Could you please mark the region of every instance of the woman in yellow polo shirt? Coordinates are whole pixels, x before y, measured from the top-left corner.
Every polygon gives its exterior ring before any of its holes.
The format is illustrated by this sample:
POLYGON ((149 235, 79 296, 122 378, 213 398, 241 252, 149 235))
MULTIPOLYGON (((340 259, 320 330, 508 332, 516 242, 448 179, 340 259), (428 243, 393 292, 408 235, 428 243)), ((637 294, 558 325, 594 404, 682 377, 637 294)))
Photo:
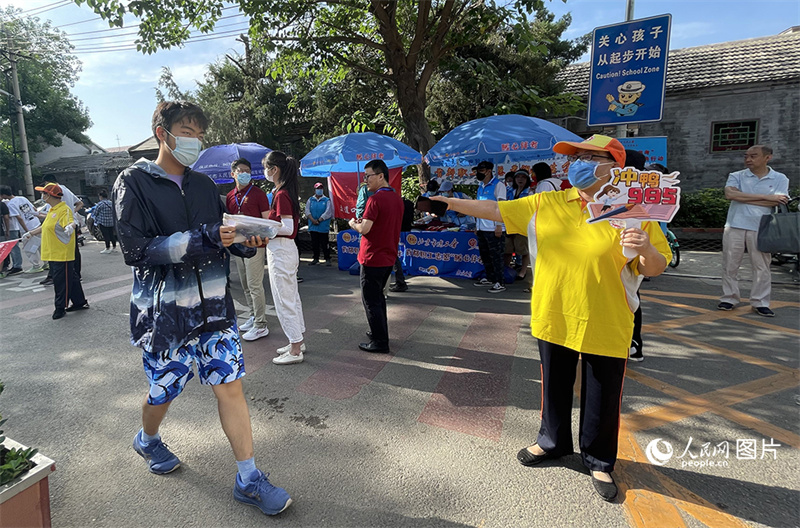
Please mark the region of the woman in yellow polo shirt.
POLYGON ((63 318, 66 312, 88 309, 89 305, 85 298, 80 281, 74 268, 75 250, 76 241, 74 232, 75 226, 71 210, 62 200, 63 192, 60 186, 54 183, 49 183, 44 186, 34 188, 42 193, 42 197, 51 207, 41 225, 35 229, 23 235, 23 241, 41 233, 42 237, 41 246, 41 256, 42 260, 49 262, 53 277, 53 282, 55 293, 55 310, 52 316, 53 320, 63 318), (68 306, 67 302, 72 300, 72 304, 68 306))
POLYGON ((629 228, 621 232, 606 222, 586 223, 589 216, 587 204, 610 179, 610 169, 625 166, 625 150, 620 142, 607 136, 595 135, 583 142, 558 142, 552 150, 572 157, 568 176, 573 188, 563 191, 542 193, 517 200, 501 202, 473 201, 436 197, 457 212, 505 223, 507 232, 528 235, 535 260, 531 323, 532 333, 538 340, 542 371, 542 422, 536 443, 521 450, 517 456, 522 465, 531 466, 573 453, 571 426, 573 388, 578 360, 582 358, 579 439, 582 461, 590 471, 594 488, 604 500, 611 501, 617 496, 617 487, 611 475, 616 461, 622 389, 633 326, 634 313, 638 304, 636 291, 643 275, 657 276, 665 270, 670 249, 657 223, 644 222, 641 229, 629 228), (623 255, 623 247, 632 248, 639 255, 631 260, 623 255))

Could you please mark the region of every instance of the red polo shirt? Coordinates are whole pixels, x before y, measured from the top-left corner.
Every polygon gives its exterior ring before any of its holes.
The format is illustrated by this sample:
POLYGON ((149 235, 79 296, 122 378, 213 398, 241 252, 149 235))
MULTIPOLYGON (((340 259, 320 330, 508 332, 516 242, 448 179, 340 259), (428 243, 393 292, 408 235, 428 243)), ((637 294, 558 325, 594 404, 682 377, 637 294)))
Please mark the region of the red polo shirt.
POLYGON ((369 232, 361 237, 358 260, 363 265, 373 267, 382 267, 393 266, 398 256, 398 246, 404 210, 403 200, 393 188, 385 187, 380 189, 368 199, 363 218, 372 220, 373 224, 369 232))
POLYGON ((292 200, 287 190, 281 189, 273 197, 273 201, 274 207, 270 210, 269 219, 274 221, 281 222, 281 216, 291 216, 293 219, 294 229, 292 235, 277 235, 284 238, 295 239, 297 235, 299 226, 299 216, 297 216, 292 205, 292 200))
POLYGON ((265 192, 251 183, 239 191, 236 187, 228 193, 226 197, 226 207, 229 214, 250 216, 263 219, 262 212, 269 212, 270 208, 269 201, 265 192))

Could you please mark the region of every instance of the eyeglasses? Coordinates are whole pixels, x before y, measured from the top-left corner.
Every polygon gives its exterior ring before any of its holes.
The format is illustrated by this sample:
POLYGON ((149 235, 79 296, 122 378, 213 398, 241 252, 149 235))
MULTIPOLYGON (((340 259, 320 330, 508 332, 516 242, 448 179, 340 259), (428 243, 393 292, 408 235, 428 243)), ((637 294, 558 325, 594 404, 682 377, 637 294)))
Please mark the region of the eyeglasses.
POLYGON ((366 173, 366 172, 364 173, 365 179, 366 179, 372 176, 374 176, 377 174, 373 173, 366 173))
POLYGON ((596 159, 605 160, 613 160, 613 158, 607 156, 603 156, 591 154, 582 154, 578 155, 572 155, 566 156, 571 163, 578 160, 587 162, 592 161, 596 159))

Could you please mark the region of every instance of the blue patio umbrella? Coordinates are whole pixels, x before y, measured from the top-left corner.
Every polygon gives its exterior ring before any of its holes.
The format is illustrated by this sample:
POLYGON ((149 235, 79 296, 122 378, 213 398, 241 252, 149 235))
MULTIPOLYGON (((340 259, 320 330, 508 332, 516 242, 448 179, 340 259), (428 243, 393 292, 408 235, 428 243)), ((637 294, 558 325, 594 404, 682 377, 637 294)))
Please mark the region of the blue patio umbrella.
POLYGON ((491 161, 495 164, 550 158, 554 156, 552 148, 558 141, 583 141, 580 137, 564 128, 542 119, 514 114, 499 115, 473 120, 458 126, 447 134, 429 150, 425 157, 426 162, 433 168, 465 167, 470 168, 485 160, 491 161))
POLYGON ((408 165, 421 163, 422 155, 412 148, 393 138, 372 132, 346 134, 329 139, 321 143, 300 160, 300 169, 302 177, 328 177, 333 173, 362 173, 365 164, 374 159, 381 159, 386 163, 388 168, 404 167, 408 165))
POLYGON ((198 160, 190 167, 196 171, 206 174, 217 183, 234 183, 231 174, 231 163, 237 159, 245 157, 251 164, 251 174, 253 179, 264 179, 262 160, 265 155, 272 150, 257 143, 233 143, 235 144, 216 145, 203 150, 200 154, 198 160))

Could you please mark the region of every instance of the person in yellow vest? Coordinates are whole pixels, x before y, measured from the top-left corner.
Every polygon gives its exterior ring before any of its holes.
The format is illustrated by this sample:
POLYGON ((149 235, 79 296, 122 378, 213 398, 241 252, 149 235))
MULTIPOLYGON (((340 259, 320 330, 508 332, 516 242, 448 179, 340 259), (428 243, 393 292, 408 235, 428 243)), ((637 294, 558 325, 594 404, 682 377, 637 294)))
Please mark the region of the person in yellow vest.
POLYGON ((49 183, 44 186, 34 188, 42 193, 42 197, 51 207, 41 225, 35 229, 24 234, 22 238, 23 242, 33 236, 41 234, 41 259, 50 263, 50 268, 53 274, 53 282, 55 293, 55 310, 52 316, 53 320, 62 318, 68 312, 88 309, 89 305, 86 299, 74 266, 76 237, 74 232, 76 226, 71 209, 62 201, 63 191, 57 183, 49 183), (68 306, 68 300, 73 303, 68 306))
POLYGON ((573 187, 564 191, 545 192, 515 200, 497 202, 435 197, 430 199, 445 201, 451 210, 497 222, 504 222, 508 233, 529 234, 536 249, 534 281, 532 288, 532 334, 538 341, 542 370, 542 409, 540 430, 535 443, 519 451, 517 458, 523 465, 532 466, 573 453, 571 418, 576 367, 581 359, 581 380, 579 445, 583 464, 589 469, 596 492, 606 501, 612 501, 618 493, 612 474, 617 457, 621 394, 638 300, 636 290, 643 276, 658 276, 665 270, 670 248, 657 222, 644 222, 641 228, 618 228, 607 222, 586 223, 589 216, 587 204, 610 179, 612 168, 625 166, 625 149, 618 140, 605 136, 595 135, 582 142, 559 142, 553 148, 554 152, 568 155, 571 161, 568 176, 573 187), (623 248, 633 249, 637 255, 630 259, 623 254, 623 248))

